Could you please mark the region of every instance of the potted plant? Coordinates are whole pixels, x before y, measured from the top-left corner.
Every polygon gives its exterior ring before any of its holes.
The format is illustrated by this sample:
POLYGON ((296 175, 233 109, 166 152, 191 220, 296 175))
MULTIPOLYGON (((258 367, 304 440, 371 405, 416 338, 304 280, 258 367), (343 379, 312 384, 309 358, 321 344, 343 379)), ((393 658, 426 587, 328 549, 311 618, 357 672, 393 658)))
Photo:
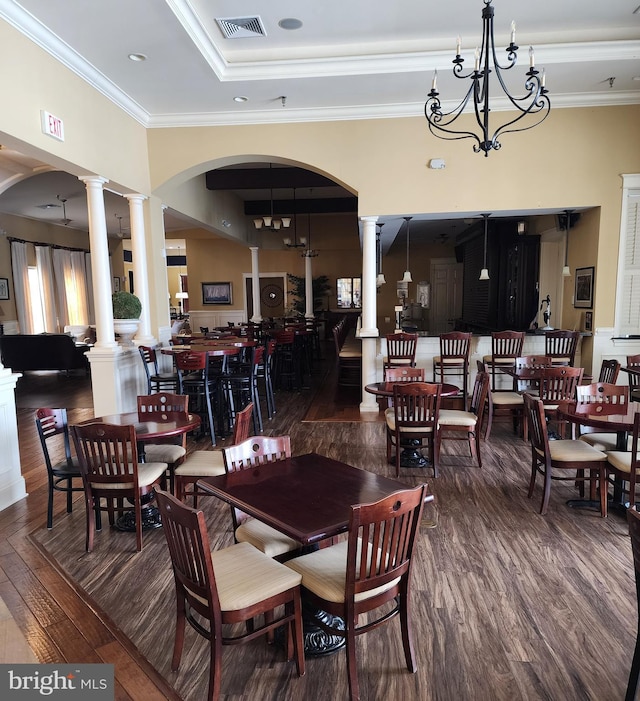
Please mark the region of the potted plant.
POLYGON ((127 291, 119 291, 112 294, 112 303, 114 322, 114 330, 120 337, 120 341, 123 346, 133 346, 133 337, 137 332, 139 323, 139 319, 142 309, 141 302, 137 296, 127 291))

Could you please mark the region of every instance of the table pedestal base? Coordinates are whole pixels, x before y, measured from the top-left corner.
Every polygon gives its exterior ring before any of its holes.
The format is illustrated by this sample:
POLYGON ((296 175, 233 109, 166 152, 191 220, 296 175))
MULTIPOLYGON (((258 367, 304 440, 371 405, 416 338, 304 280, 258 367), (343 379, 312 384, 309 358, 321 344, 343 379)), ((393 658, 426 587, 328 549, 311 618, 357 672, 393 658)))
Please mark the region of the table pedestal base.
POLYGON ((341 636, 330 634, 317 625, 317 620, 340 630, 345 630, 344 620, 321 610, 307 611, 303 608, 303 632, 305 656, 321 656, 334 653, 346 645, 346 638, 341 636))
MULTIPOLYGON (((155 504, 150 503, 155 497, 155 492, 152 492, 142 497, 141 505, 142 527, 143 531, 162 527, 159 510, 155 504)), ((136 532, 135 512, 132 510, 124 513, 116 519, 115 526, 119 531, 136 532)))

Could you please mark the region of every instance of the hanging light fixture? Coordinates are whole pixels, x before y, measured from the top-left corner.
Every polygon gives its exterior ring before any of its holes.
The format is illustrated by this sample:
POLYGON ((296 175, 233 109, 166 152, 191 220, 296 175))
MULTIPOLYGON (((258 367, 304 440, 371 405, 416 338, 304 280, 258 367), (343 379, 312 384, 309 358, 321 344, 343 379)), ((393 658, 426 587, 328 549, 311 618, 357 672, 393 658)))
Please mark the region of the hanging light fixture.
POLYGON ((488 217, 491 215, 486 213, 481 215, 484 219, 484 250, 483 267, 480 273, 479 280, 490 280, 487 264, 487 249, 488 227, 488 217))
POLYGON ((412 283, 412 278, 409 268, 409 223, 412 217, 404 217, 406 224, 407 247, 406 258, 406 268, 401 282, 412 283))
MULTIPOLYGON (((308 212, 308 246, 302 253, 302 257, 307 258, 312 258, 318 256, 318 251, 312 248, 311 239, 311 216, 308 212)), ((300 240, 304 241, 303 245, 306 245, 306 240, 302 239, 300 240)))
POLYGON ((298 240, 297 233, 297 215, 296 194, 296 190, 297 189, 293 188, 293 200, 294 218, 293 216, 294 224, 294 236, 293 240, 289 237, 285 237, 283 240, 284 245, 290 248, 300 248, 306 246, 306 238, 302 237, 298 240))
POLYGON ((376 287, 379 288, 384 284, 386 284, 386 280, 384 275, 382 271, 382 256, 381 233, 382 227, 384 226, 384 222, 377 225, 379 228, 376 234, 377 246, 376 250, 377 264, 376 266, 377 268, 376 287))
POLYGON ((483 30, 481 47, 475 49, 474 70, 463 75, 464 60, 461 56, 461 38, 457 38, 453 72, 456 78, 472 80, 468 90, 459 104, 449 112, 443 112, 437 88, 437 71, 435 72, 424 110, 430 131, 440 138, 451 140, 470 138, 476 141, 473 148, 476 153, 482 151, 486 157, 491 149, 498 150, 502 146, 498 138, 504 133, 527 130, 541 123, 549 115, 551 105, 545 85, 545 73, 536 70, 533 47, 529 46, 529 69, 525 75, 524 88, 526 92, 522 97, 514 97, 508 92, 502 72, 515 67, 518 47, 515 43, 515 22, 511 23, 510 43, 506 48, 507 64, 503 66, 499 64, 495 46, 493 25, 494 9, 490 0, 484 0, 484 7, 482 12, 483 30), (510 106, 520 113, 514 118, 506 121, 491 133, 488 122, 491 110, 489 105, 491 72, 495 74, 510 106), (471 103, 481 135, 465 129, 456 130, 450 127, 471 103), (519 122, 526 117, 531 117, 525 122, 519 122))
POLYGON ((569 277, 571 273, 568 263, 568 256, 569 234, 570 229, 571 225, 571 220, 572 210, 565 210, 566 221, 565 224, 565 250, 564 265, 562 271, 563 277, 569 277))
MULTIPOLYGON (((273 187, 270 187, 270 214, 253 220, 255 228, 259 230, 266 229, 273 231, 277 231, 283 228, 289 228, 291 223, 291 217, 274 218, 273 187)), ((272 166, 270 162, 269 166, 270 176, 269 180, 271 185, 273 181, 271 176, 272 166)))

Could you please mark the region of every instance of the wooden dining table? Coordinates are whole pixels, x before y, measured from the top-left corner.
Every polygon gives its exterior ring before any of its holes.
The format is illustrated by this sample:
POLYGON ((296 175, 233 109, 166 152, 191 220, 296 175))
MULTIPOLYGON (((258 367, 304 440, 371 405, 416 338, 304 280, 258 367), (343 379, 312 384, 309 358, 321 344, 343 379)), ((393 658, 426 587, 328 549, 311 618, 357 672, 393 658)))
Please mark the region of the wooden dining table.
MULTIPOLYGON (((406 484, 315 453, 309 453, 251 468, 213 477, 202 478, 196 483, 199 491, 215 496, 300 542, 309 551, 322 540, 347 532, 353 504, 374 502, 406 488, 406 484)), ((324 612, 307 608, 305 615, 305 653, 312 656, 332 653, 344 645, 344 639, 326 634, 314 623, 314 619, 329 620, 335 618, 324 612)), ((427 500, 432 501, 433 497, 430 493, 427 500)))

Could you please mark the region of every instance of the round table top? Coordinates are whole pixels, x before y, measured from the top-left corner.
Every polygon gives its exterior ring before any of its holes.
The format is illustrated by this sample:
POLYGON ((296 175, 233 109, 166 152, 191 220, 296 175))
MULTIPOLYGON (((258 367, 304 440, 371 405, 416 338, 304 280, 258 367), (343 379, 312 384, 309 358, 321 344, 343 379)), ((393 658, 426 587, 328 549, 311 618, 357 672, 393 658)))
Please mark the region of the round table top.
POLYGON ((141 441, 151 440, 176 436, 192 431, 200 426, 201 420, 198 415, 189 413, 185 414, 174 412, 167 412, 167 421, 141 421, 137 411, 118 414, 107 415, 81 422, 83 424, 99 422, 122 426, 133 425, 136 431, 136 438, 141 441))
MULTIPOLYGON (((402 382, 383 382, 370 383, 365 386, 365 391, 380 396, 393 397, 393 387, 397 384, 406 384, 402 382)), ((455 385, 447 383, 427 383, 430 384, 440 384, 442 388, 441 392, 441 396, 455 396, 460 392, 460 388, 455 385)))
MULTIPOLYGON (((575 403, 559 407, 557 411, 558 417, 569 421, 575 423, 609 432, 618 431, 632 431, 633 429, 635 415, 640 409, 640 402, 629 402, 626 413, 605 415, 577 413, 575 403)), ((594 405, 595 412, 597 405, 594 405)))
POLYGON ((187 351, 200 352, 205 352, 210 356, 229 356, 239 354, 241 349, 239 346, 202 346, 193 345, 189 346, 179 346, 172 348, 164 348, 160 351, 164 354, 171 355, 187 351))

